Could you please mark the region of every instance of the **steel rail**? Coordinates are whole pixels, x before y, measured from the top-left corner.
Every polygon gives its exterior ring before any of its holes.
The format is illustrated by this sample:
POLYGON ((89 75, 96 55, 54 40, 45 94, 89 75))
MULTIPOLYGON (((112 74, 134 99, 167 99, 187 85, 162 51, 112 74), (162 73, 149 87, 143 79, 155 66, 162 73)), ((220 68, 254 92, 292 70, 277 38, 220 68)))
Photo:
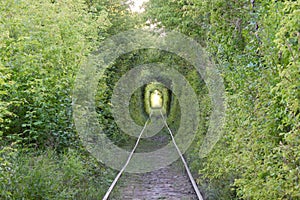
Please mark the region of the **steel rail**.
POLYGON ((181 152, 176 143, 175 139, 171 130, 168 125, 164 116, 161 110, 160 111, 161 115, 164 123, 168 130, 172 139, 174 145, 177 151, 180 156, 186 170, 195 192, 199 200, 203 200, 203 198, 194 179, 192 175, 184 158, 181 152))
POLYGON ((149 120, 151 119, 152 112, 151 112, 148 119, 147 120, 141 132, 142 133, 140 133, 135 145, 128 158, 125 164, 121 170, 120 170, 118 174, 115 178, 108 190, 103 198, 103 200, 107 200, 112 191, 116 184, 119 179, 127 166, 129 163, 137 147, 143 133, 146 128, 147 125, 149 120))

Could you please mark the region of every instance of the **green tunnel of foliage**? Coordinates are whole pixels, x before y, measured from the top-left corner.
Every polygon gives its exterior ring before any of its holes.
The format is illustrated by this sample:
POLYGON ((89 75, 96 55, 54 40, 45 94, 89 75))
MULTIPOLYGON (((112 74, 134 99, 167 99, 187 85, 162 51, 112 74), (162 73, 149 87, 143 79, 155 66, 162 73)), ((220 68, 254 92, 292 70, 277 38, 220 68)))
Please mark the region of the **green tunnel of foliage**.
MULTIPOLYGON (((120 130, 114 121, 112 113, 113 106, 110 101, 116 83, 126 72, 132 70, 135 66, 139 66, 148 63, 163 63, 167 66, 175 66, 176 70, 185 76, 185 77, 201 101, 203 97, 207 95, 207 89, 201 77, 191 65, 178 56, 167 52, 162 52, 158 50, 146 49, 148 50, 139 50, 123 55, 112 65, 106 70, 105 74, 99 83, 96 99, 97 111, 99 115, 99 122, 103 125, 103 129, 111 139, 121 146, 129 141, 133 142, 134 138, 129 137, 120 130)), ((163 111, 167 116, 167 123, 176 130, 180 126, 181 120, 181 112, 179 102, 176 96, 172 91, 174 84, 171 78, 164 78, 164 76, 155 75, 151 78, 152 82, 137 89, 132 95, 129 104, 129 109, 131 117, 137 125, 143 126, 148 119, 151 108, 149 99, 151 92, 157 89, 163 93, 164 100, 163 111)), ((203 119, 211 111, 208 109, 203 109, 202 115, 203 119)), ((137 78, 141 79, 143 76, 147 76, 147 69, 137 78)), ((199 132, 205 131, 207 127, 203 127, 199 132)), ((154 114, 160 115, 159 111, 154 114)), ((163 74, 168 72, 161 72, 163 74)))
MULTIPOLYGON (((151 93, 155 90, 158 90, 162 92, 163 100, 162 111, 163 113, 168 115, 170 111, 171 105, 171 98, 172 98, 170 90, 163 85, 162 83, 158 82, 152 82, 140 88, 133 93, 129 104, 130 113, 132 118, 135 122, 136 123, 142 126, 143 126, 150 114, 152 109, 150 103, 150 97, 151 93)), ((160 114, 158 111, 155 115, 160 114)))
POLYGON ((170 85, 166 83, 162 83, 157 81, 156 82, 152 82, 146 85, 135 92, 132 97, 130 103, 130 112, 132 117, 138 124, 143 125, 151 112, 151 109, 154 115, 160 115, 160 111, 156 111, 152 109, 150 103, 151 105, 150 98, 151 94, 154 90, 158 90, 162 93, 163 103, 161 110, 163 114, 167 116, 168 118, 168 122, 174 121, 176 117, 177 119, 180 111, 178 111, 178 102, 175 95, 172 92, 168 87, 170 87, 170 85))
MULTIPOLYGON (((196 40, 204 47, 224 78, 227 109, 224 135, 205 159, 199 159, 199 148, 207 130, 211 108, 211 102, 208 90, 195 70, 176 55, 158 50, 142 50, 129 53, 120 57, 106 72, 105 76, 100 80, 96 98, 97 109, 100 123, 105 124, 105 132, 114 140, 123 144, 129 139, 120 133, 111 113, 110 99, 115 84, 119 78, 134 66, 146 63, 164 62, 171 66, 180 66, 175 69, 185 76, 198 96, 200 112, 200 124, 194 143, 186 155, 192 170, 199 175, 197 180, 208 199, 257 199, 261 200, 278 199, 300 199, 300 67, 299 56, 300 40, 300 2, 296 0, 239 0, 150 0, 145 13, 139 16, 131 14, 125 5, 116 0, 64 0, 60 1, 6 0, 0 2, 0 194, 0 199, 12 199, 24 196, 30 199, 42 198, 47 199, 98 199, 91 194, 101 195, 111 180, 109 170, 87 155, 79 140, 73 123, 71 106, 72 88, 76 73, 79 67, 102 40, 116 33, 130 29, 145 26, 147 20, 159 22, 156 26, 179 31, 196 40), (58 150, 60 154, 46 150, 46 148, 58 150)), ((147 115, 144 106, 144 90, 141 88, 132 95, 131 111, 138 124, 144 122, 147 115)), ((170 107, 169 123, 179 126, 180 106, 174 101, 170 107)))

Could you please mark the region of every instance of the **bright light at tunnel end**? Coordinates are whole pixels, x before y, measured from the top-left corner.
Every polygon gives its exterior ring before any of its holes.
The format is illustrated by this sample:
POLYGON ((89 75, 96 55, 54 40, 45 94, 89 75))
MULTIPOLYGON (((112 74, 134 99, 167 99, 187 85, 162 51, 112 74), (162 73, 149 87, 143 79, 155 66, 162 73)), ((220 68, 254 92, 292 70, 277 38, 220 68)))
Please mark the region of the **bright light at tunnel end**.
POLYGON ((145 11, 145 8, 143 4, 149 1, 150 0, 129 0, 125 3, 129 5, 129 10, 132 12, 137 13, 141 13, 145 11))
POLYGON ((150 98, 150 105, 152 109, 161 109, 163 105, 163 98, 162 93, 158 90, 156 89, 151 93, 150 98))
MULTIPOLYGON (((208 131, 199 151, 200 157, 205 157, 211 151, 213 147, 222 135, 225 118, 225 89, 222 78, 217 69, 210 61, 204 50, 197 42, 185 35, 174 31, 166 31, 163 37, 156 32, 137 29, 120 33, 107 39, 100 45, 98 54, 90 55, 89 59, 80 69, 77 76, 73 93, 73 114, 76 127, 81 139, 89 152, 101 162, 110 167, 115 169, 120 170, 128 157, 129 152, 113 144, 105 134, 101 125, 98 120, 95 105, 95 96, 98 85, 98 80, 103 77, 104 70, 120 56, 138 49, 146 49, 153 48, 166 51, 178 55, 193 65, 207 85, 212 104, 213 110, 210 118, 208 131)), ((182 97, 179 102, 182 113, 181 123, 175 138, 178 145, 183 153, 188 149, 192 142, 197 131, 199 111, 197 96, 186 80, 180 73, 173 69, 169 69, 163 64, 154 63, 135 67, 120 78, 113 92, 112 101, 114 118, 119 127, 126 133, 136 137, 142 129, 141 125, 136 125, 129 112, 129 103, 132 93, 138 88, 152 81, 154 76, 160 76, 164 79, 171 79, 177 85, 173 88, 169 88, 174 93, 182 97)), ((176 152, 168 154, 164 159, 158 158, 159 154, 168 152, 171 148, 171 142, 165 147, 152 152, 142 153, 135 153, 131 162, 126 169, 127 172, 136 173, 140 173, 152 171, 166 166, 177 160, 179 156, 176 152)), ((152 106, 157 107, 161 106, 161 100, 158 94, 154 94, 152 106)), ((149 135, 154 135, 158 132, 150 132, 149 135)))

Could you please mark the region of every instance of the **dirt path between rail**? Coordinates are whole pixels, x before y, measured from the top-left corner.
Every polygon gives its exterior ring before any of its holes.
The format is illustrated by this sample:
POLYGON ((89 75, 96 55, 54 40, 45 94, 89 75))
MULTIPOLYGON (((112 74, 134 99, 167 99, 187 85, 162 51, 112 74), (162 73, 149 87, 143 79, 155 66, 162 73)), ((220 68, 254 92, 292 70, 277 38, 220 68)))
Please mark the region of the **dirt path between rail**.
MULTIPOLYGON (((190 182, 183 165, 180 160, 178 160, 170 165, 164 168, 154 171, 145 173, 137 174, 133 174, 127 173, 123 174, 114 190, 110 199, 115 200, 150 200, 159 199, 182 200, 190 200, 197 199, 197 197, 190 182)), ((154 139, 151 143, 141 143, 140 149, 150 149, 154 147, 152 146, 163 145, 166 141, 166 137, 162 139, 160 135, 159 138, 154 139)))
POLYGON ((134 199, 137 200, 167 199, 176 200, 190 199, 188 200, 197 199, 196 195, 189 180, 187 175, 182 170, 178 170, 178 164, 176 163, 170 166, 151 172, 146 173, 142 174, 126 174, 121 178, 117 188, 119 194, 116 195, 115 199, 130 200, 134 199))

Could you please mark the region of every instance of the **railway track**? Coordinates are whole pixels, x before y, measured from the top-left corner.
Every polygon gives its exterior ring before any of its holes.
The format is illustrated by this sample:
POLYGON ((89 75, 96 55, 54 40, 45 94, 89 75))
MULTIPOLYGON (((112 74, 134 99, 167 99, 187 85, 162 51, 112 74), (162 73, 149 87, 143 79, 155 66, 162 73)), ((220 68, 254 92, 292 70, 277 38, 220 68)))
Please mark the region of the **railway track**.
MULTIPOLYGON (((160 114, 166 128, 167 128, 175 148, 180 157, 181 164, 186 173, 185 175, 175 170, 173 164, 165 168, 143 174, 125 174, 126 178, 127 185, 124 185, 125 190, 123 190, 121 195, 123 200, 136 199, 143 199, 147 200, 154 199, 194 199, 203 200, 202 196, 183 156, 175 141, 173 133, 169 127, 163 114, 160 109, 160 114), (163 187, 168 188, 164 191, 159 189, 159 187, 163 187), (137 187, 135 186, 140 185, 137 187)), ((116 186, 121 176, 123 176, 125 170, 138 146, 142 136, 152 115, 152 111, 149 117, 144 126, 127 160, 123 167, 117 175, 102 200, 112 199, 114 198, 109 198, 113 190, 116 186)))

